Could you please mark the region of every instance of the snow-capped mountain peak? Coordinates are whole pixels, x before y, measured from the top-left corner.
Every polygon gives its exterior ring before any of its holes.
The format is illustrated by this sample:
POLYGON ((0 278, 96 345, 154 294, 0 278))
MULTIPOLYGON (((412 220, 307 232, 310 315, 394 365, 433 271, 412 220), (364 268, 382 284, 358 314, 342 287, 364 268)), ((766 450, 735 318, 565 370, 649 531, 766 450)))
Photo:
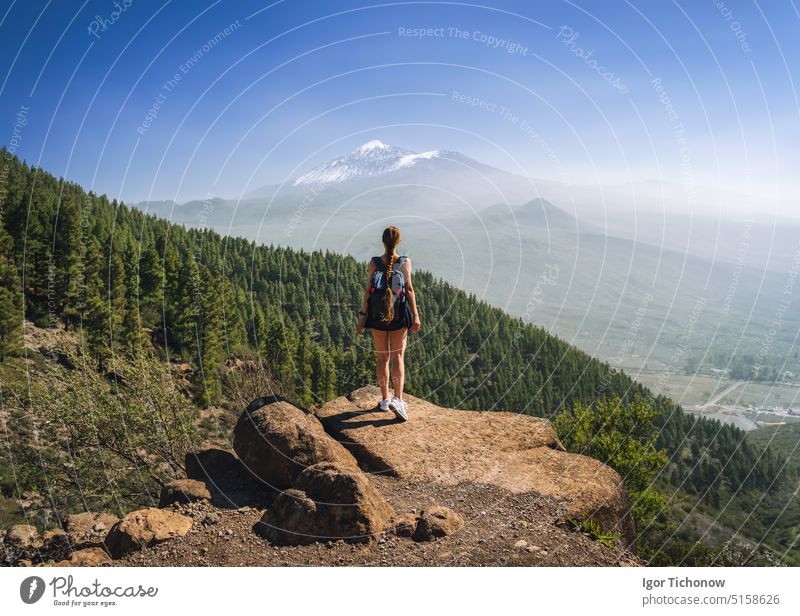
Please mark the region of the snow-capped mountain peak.
POLYGON ((408 167, 412 166, 421 160, 429 160, 440 156, 440 150, 434 150, 417 154, 410 154, 403 157, 397 162, 396 168, 408 167))
POLYGON ((390 173, 400 169, 411 167, 422 161, 438 158, 441 154, 439 150, 417 153, 387 144, 378 139, 374 139, 367 142, 345 155, 319 165, 307 173, 296 178, 293 182, 294 186, 305 184, 318 184, 342 182, 353 179, 390 173))
POLYGON ((359 147, 356 151, 363 152, 367 152, 373 150, 384 150, 392 148, 378 139, 374 139, 359 147))

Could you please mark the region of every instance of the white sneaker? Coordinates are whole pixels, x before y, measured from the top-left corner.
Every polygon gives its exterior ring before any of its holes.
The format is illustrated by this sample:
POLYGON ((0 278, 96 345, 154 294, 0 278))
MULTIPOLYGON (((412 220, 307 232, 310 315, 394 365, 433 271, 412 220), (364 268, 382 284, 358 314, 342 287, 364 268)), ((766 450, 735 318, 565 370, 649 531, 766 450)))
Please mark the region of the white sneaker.
POLYGON ((407 404, 403 401, 398 398, 393 396, 389 403, 389 409, 393 411, 397 417, 405 421, 408 419, 407 404))
POLYGON ((390 400, 388 399, 382 399, 379 403, 379 407, 381 411, 385 411, 390 410, 390 400))

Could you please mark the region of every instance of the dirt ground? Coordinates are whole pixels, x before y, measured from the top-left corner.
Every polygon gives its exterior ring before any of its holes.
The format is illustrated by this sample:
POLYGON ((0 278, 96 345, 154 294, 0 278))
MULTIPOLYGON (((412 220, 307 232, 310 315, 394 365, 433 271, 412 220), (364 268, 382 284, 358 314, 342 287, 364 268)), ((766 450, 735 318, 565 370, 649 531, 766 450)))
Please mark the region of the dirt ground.
POLYGON ((489 566, 640 566, 640 562, 630 553, 607 547, 563 523, 564 509, 554 501, 532 493, 514 494, 496 486, 469 483, 452 486, 406 482, 388 477, 374 476, 373 480, 398 513, 414 512, 434 503, 450 507, 465 518, 465 526, 454 534, 432 542, 419 542, 387 532, 377 540, 363 545, 334 541, 294 547, 274 546, 253 531, 265 509, 254 507, 222 510, 206 502, 173 507, 194 519, 193 527, 186 536, 134 553, 114 562, 114 566, 489 566))

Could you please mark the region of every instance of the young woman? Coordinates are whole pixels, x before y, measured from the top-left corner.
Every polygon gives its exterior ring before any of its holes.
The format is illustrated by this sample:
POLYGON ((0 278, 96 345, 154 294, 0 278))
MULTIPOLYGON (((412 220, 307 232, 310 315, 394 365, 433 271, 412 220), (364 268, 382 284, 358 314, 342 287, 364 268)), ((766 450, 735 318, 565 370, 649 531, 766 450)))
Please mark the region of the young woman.
POLYGON ((385 250, 384 255, 373 257, 369 265, 369 277, 365 291, 357 327, 359 335, 366 328, 370 329, 374 340, 376 356, 376 375, 383 396, 379 404, 381 410, 392 410, 400 420, 408 420, 408 406, 403 400, 404 374, 404 354, 408 331, 419 332, 421 325, 411 278, 411 262, 408 257, 398 255, 396 249, 400 241, 400 230, 393 226, 384 229, 382 240, 385 250), (395 396, 389 397, 388 378, 390 361, 395 396))

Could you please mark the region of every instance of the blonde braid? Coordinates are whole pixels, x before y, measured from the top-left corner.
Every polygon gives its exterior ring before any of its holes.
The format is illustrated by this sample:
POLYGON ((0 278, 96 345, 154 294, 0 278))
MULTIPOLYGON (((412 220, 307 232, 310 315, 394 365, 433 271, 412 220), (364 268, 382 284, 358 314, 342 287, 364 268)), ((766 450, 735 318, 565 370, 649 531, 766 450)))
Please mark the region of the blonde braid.
POLYGON ((393 291, 391 287, 391 282, 395 257, 394 256, 394 247, 392 247, 392 253, 388 258, 387 268, 385 274, 387 286, 384 299, 385 305, 385 315, 383 319, 384 322, 391 322, 394 318, 393 295, 393 291))
POLYGON ((395 227, 389 227, 384 232, 383 237, 383 241, 387 249, 387 266, 385 275, 386 281, 386 291, 384 297, 385 315, 382 321, 387 323, 392 321, 394 317, 393 292, 391 286, 391 282, 395 260, 395 246, 399 243, 400 235, 399 230, 395 227))

